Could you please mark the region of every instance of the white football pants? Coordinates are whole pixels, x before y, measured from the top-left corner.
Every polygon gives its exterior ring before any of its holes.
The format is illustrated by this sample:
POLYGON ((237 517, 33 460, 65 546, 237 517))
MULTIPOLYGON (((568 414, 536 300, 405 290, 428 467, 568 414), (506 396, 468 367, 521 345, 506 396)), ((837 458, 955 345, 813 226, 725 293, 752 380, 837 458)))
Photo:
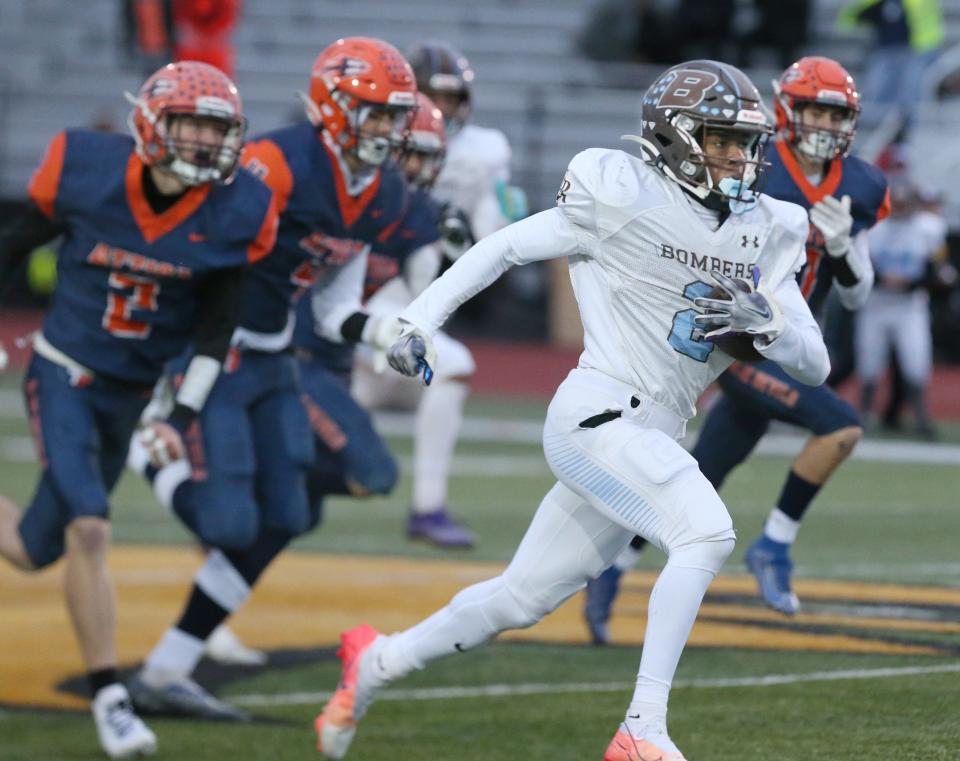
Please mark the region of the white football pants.
POLYGON ((645 642, 632 710, 642 712, 644 721, 665 720, 667 694, 680 656, 706 588, 735 545, 732 522, 726 508, 693 459, 673 438, 683 435, 684 420, 644 398, 632 407, 633 390, 596 372, 577 369, 562 384, 549 407, 544 433, 544 452, 558 482, 546 495, 508 568, 500 576, 464 589, 444 608, 412 628, 389 637, 380 655, 381 679, 388 682, 435 659, 485 643, 504 630, 531 627, 606 569, 637 533, 666 551, 669 559, 651 594, 645 642), (621 411, 621 416, 590 428, 579 424, 606 411, 621 411))

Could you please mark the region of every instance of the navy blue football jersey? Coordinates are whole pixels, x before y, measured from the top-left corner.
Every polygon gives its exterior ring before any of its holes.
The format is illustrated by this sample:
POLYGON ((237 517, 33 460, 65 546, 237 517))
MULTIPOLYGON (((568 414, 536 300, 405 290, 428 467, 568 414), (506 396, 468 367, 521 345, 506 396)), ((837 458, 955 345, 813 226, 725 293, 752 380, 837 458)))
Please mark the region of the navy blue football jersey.
MULTIPOLYGON (((780 140, 770 142, 765 158, 771 165, 766 171, 762 192, 777 199, 795 203, 808 209, 826 196, 831 195, 839 199, 848 194, 851 198, 851 213, 854 218, 851 236, 869 228, 888 215, 890 202, 886 179, 879 169, 856 157, 849 156, 829 162, 826 172, 819 185, 815 186, 809 182, 786 143, 780 140)), ((822 235, 811 223, 807 243, 807 262, 798 276, 801 290, 815 313, 821 306, 831 286, 833 273, 822 235)))
POLYGON ((408 204, 406 187, 401 171, 391 163, 383 167, 361 193, 351 196, 339 158, 312 124, 303 123, 268 132, 247 146, 243 158, 244 165, 264 180, 274 192, 281 215, 275 250, 271 256, 251 268, 245 291, 245 303, 241 326, 256 333, 273 334, 283 331, 294 303, 317 279, 346 264, 399 226, 408 204))
POLYGON ((84 130, 68 130, 56 136, 30 182, 30 197, 41 210, 67 228, 58 258, 58 283, 42 330, 49 343, 91 370, 136 383, 152 384, 161 373, 164 363, 185 351, 195 330, 199 282, 214 271, 261 261, 274 246, 278 218, 270 190, 246 170, 240 170, 230 184, 192 186, 164 212, 156 214, 146 199, 143 184, 144 164, 137 155, 132 137, 84 130))
MULTIPOLYGON (((410 192, 409 203, 401 224, 389 230, 387 235, 373 245, 369 254, 364 287, 364 299, 369 298, 392 279, 401 275, 408 257, 422 247, 436 242, 439 238, 440 208, 424 189, 410 192)), ((310 299, 304 298, 298 306, 294 345, 311 351, 314 358, 321 359, 327 368, 338 373, 349 372, 352 366, 353 345, 331 342, 317 335, 310 299)))

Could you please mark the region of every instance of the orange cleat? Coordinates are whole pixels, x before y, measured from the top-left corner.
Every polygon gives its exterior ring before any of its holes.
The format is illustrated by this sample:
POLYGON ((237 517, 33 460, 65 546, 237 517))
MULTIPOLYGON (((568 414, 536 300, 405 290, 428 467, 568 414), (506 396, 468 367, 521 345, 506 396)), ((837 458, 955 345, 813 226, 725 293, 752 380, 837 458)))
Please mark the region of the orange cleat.
POLYGON ((621 727, 611 741, 604 755, 604 761, 687 761, 680 751, 669 751, 657 746, 645 739, 633 737, 621 727))
POLYGON ((371 689, 363 705, 356 704, 356 694, 361 658, 381 635, 371 626, 363 624, 340 635, 341 645, 336 656, 342 660, 341 678, 336 690, 314 722, 317 735, 317 748, 326 758, 340 759, 345 756, 356 732, 357 721, 363 716, 372 696, 371 689))

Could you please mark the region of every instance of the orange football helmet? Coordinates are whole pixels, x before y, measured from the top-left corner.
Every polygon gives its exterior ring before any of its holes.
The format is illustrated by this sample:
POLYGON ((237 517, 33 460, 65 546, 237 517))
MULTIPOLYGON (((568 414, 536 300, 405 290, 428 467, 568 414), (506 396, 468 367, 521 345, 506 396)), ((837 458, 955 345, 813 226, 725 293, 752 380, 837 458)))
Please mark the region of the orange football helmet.
POLYGON ((136 142, 137 153, 146 165, 163 167, 189 186, 210 182, 227 183, 234 177, 243 145, 247 123, 242 111, 242 104, 236 86, 222 71, 205 63, 194 61, 181 61, 164 66, 147 79, 136 96, 125 92, 125 97, 134 107, 128 118, 128 126, 136 142), (218 147, 175 139, 171 133, 171 121, 180 115, 223 122, 224 132, 218 147))
POLYGON ((446 133, 444 125, 443 115, 438 107, 423 93, 417 92, 417 108, 404 139, 401 154, 401 162, 404 167, 405 172, 414 171, 413 175, 408 174, 407 178, 411 185, 418 188, 428 188, 432 186, 443 165, 446 153, 446 133), (417 161, 408 160, 415 157, 417 161))
POLYGON ((361 127, 372 110, 387 110, 394 116, 394 134, 404 134, 416 104, 416 84, 412 69, 399 51, 388 43, 375 38, 351 37, 338 40, 322 51, 313 64, 309 97, 304 98, 308 117, 314 125, 323 129, 342 150, 352 150, 361 161, 377 167, 386 160, 392 147, 390 138, 363 136, 361 127))
POLYGON ((813 159, 827 161, 847 154, 855 134, 857 118, 860 111, 860 97, 853 79, 844 67, 832 59, 817 56, 803 57, 785 70, 779 80, 773 82, 774 92, 774 108, 778 132, 801 152, 813 159), (839 129, 804 126, 801 113, 803 108, 812 104, 836 107, 846 111, 839 129))

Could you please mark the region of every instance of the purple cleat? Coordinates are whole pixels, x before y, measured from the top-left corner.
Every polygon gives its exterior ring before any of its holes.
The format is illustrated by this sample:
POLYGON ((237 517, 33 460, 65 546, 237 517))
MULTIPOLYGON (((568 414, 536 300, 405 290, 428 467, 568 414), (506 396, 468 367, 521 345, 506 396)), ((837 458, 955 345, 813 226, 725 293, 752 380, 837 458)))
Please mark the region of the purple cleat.
POLYGON ((450 548, 469 548, 474 546, 475 538, 472 532, 452 518, 444 507, 431 512, 419 514, 411 512, 408 519, 407 534, 410 539, 420 539, 431 543, 439 547, 450 548))

